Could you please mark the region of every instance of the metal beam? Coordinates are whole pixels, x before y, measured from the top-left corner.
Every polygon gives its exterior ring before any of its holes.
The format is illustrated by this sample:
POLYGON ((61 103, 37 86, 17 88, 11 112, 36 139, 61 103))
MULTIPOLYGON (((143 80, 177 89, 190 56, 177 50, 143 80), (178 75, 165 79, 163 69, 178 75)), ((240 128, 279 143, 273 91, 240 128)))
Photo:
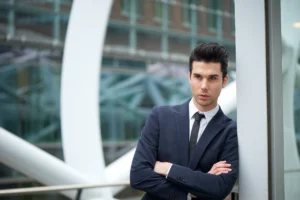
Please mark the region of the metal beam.
POLYGON ((190 7, 191 12, 189 13, 191 18, 190 31, 191 35, 190 42, 190 50, 193 50, 195 47, 197 43, 197 38, 196 40, 198 30, 197 19, 196 5, 194 4, 193 3, 190 7))
POLYGON ((136 95, 132 97, 131 101, 129 103, 129 107, 133 109, 133 108, 137 108, 139 104, 140 104, 146 93, 147 92, 141 92, 143 93, 136 94, 136 95))
POLYGON ((216 12, 217 18, 217 39, 220 41, 224 40, 223 39, 223 16, 221 11, 217 10, 216 12))
POLYGON ((26 140, 32 143, 34 143, 38 142, 43 138, 49 136, 49 134, 51 134, 55 132, 60 127, 58 123, 54 123, 44 128, 38 132, 36 133, 30 133, 28 134, 29 136, 26 140))
POLYGON ((168 55, 168 34, 169 14, 169 6, 167 2, 162 1, 161 3, 162 9, 162 19, 161 30, 162 34, 161 39, 161 49, 163 56, 167 57, 168 55))
MULTIPOLYGON (((214 41, 219 43, 223 45, 234 46, 235 42, 234 40, 231 40, 223 38, 222 40, 217 39, 219 38, 212 38, 211 36, 207 36, 201 35, 202 36, 197 35, 196 39, 199 40, 206 42, 211 42, 212 40, 213 39, 214 41)), ((144 25, 140 24, 137 24, 136 26, 136 30, 155 34, 161 34, 162 29, 144 25)), ((185 33, 186 32, 181 32, 174 30, 169 30, 169 29, 165 32, 167 32, 168 36, 177 37, 182 38, 180 39, 185 39, 189 40, 190 38, 190 34, 189 32, 185 33)), ((115 20, 110 20, 109 25, 110 27, 123 28, 129 28, 130 25, 128 23, 115 20)))
POLYGON ((136 26, 137 10, 137 4, 136 0, 130 0, 130 16, 129 14, 130 18, 130 24, 129 41, 129 45, 130 51, 135 52, 136 48, 137 39, 136 32, 136 26))
POLYGON ((114 91, 125 89, 145 79, 146 75, 141 74, 137 74, 137 75, 132 76, 127 79, 123 81, 119 82, 113 86, 109 88, 106 89, 110 91, 111 92, 116 92, 114 91))
POLYGON ((60 18, 60 6, 61 0, 54 0, 53 6, 54 8, 54 14, 55 14, 53 22, 53 42, 55 43, 59 43, 60 41, 60 23, 61 19, 60 18))
MULTIPOLYGON (((267 43, 268 61, 268 86, 267 90, 269 107, 268 113, 269 117, 269 141, 268 139, 269 147, 269 155, 271 162, 269 165, 269 186, 271 200, 293 199, 293 195, 290 193, 285 194, 285 188, 287 185, 284 181, 294 180, 284 177, 284 142, 287 142, 284 136, 284 126, 288 128, 288 124, 284 124, 284 117, 289 113, 286 108, 282 97, 289 99, 289 97, 286 97, 283 92, 283 88, 282 59, 282 55, 281 47, 282 43, 281 24, 285 22, 281 20, 281 6, 282 1, 278 0, 266 0, 266 17, 267 25, 266 30, 267 34, 267 43)), ((292 104, 293 101, 287 101, 292 104)), ((294 111, 289 114, 294 114, 294 111)), ((298 183, 296 181, 292 184, 298 183)), ((290 98, 294 99, 294 96, 290 98)), ((288 152, 289 155, 291 152, 288 152)))
MULTIPOLYGON (((14 38, 15 36, 15 13, 14 9, 10 9, 8 13, 8 31, 7 35, 9 39, 14 38)), ((9 4, 10 6, 14 6, 15 0, 9 0, 9 4)))
POLYGON ((157 87, 151 79, 151 78, 148 77, 147 80, 147 84, 149 92, 148 93, 149 95, 152 99, 155 105, 166 105, 166 101, 157 87))
POLYGON ((112 100, 120 98, 125 98, 131 95, 133 95, 137 93, 141 93, 141 92, 145 91, 145 89, 143 85, 138 85, 133 87, 131 86, 130 90, 127 90, 121 89, 117 91, 115 90, 112 91, 108 90, 107 91, 102 93, 100 101, 101 103, 108 100, 112 100))

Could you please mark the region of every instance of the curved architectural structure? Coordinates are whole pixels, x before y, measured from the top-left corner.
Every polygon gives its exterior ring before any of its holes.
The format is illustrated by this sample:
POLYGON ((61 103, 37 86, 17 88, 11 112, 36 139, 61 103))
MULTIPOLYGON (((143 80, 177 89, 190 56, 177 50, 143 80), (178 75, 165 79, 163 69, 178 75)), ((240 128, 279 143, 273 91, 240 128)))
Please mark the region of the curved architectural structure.
MULTIPOLYGON (((62 72, 61 95, 61 114, 62 136, 65 162, 85 175, 91 180, 98 183, 106 183, 104 171, 105 166, 101 140, 99 112, 99 83, 101 66, 100 65, 104 44, 104 40, 109 16, 112 4, 112 0, 100 1, 75 0, 73 3, 67 32, 64 51, 62 72)), ((107 189, 102 189, 103 197, 111 196, 111 192, 107 189)))

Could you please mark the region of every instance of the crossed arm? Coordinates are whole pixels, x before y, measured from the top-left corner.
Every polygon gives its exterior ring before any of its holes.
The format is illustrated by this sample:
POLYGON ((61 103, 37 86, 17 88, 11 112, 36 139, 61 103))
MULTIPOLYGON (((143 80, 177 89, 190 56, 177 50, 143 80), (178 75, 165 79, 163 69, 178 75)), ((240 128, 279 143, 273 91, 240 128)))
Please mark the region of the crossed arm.
MULTIPOLYGON (((230 192, 237 178, 238 155, 237 148, 237 143, 227 142, 231 145, 225 145, 220 157, 222 161, 215 164, 208 173, 206 173, 199 171, 194 171, 189 168, 175 164, 173 164, 167 178, 166 177, 171 163, 157 161, 157 154, 159 139, 159 125, 156 110, 155 107, 147 120, 144 128, 136 150, 132 164, 130 175, 130 182, 132 187, 146 192, 163 199, 186 199, 189 192, 194 197, 209 199, 224 199, 230 192), (189 181, 186 183, 175 178, 179 176, 184 177, 189 181)), ((235 132, 227 140, 237 140, 235 132)))
MULTIPOLYGON (((221 161, 216 163, 212 166, 212 167, 209 172, 206 173, 214 175, 226 174, 233 170, 229 167, 231 167, 231 164, 230 164, 225 161, 221 161)), ((163 176, 167 177, 170 169, 173 163, 165 162, 156 161, 154 168, 154 171, 159 174, 163 176)), ((192 194, 188 194, 192 197, 190 198, 197 198, 197 196, 192 194)))

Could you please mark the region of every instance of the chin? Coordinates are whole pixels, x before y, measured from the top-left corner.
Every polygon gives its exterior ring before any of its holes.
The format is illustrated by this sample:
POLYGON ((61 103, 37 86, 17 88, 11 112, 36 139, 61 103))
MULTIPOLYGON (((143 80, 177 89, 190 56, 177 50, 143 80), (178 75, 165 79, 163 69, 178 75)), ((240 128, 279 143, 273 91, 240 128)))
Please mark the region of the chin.
POLYGON ((197 102, 200 106, 205 107, 212 105, 212 102, 208 102, 198 101, 197 102))

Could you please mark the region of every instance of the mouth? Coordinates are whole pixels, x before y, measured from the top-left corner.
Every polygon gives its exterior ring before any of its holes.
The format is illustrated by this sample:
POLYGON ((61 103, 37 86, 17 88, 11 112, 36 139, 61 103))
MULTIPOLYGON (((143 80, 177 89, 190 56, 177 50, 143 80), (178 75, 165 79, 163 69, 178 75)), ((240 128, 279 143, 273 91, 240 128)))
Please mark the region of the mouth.
POLYGON ((207 95, 198 95, 201 100, 205 100, 209 98, 209 96, 207 95))
POLYGON ((207 95, 198 95, 201 97, 210 97, 207 95))

